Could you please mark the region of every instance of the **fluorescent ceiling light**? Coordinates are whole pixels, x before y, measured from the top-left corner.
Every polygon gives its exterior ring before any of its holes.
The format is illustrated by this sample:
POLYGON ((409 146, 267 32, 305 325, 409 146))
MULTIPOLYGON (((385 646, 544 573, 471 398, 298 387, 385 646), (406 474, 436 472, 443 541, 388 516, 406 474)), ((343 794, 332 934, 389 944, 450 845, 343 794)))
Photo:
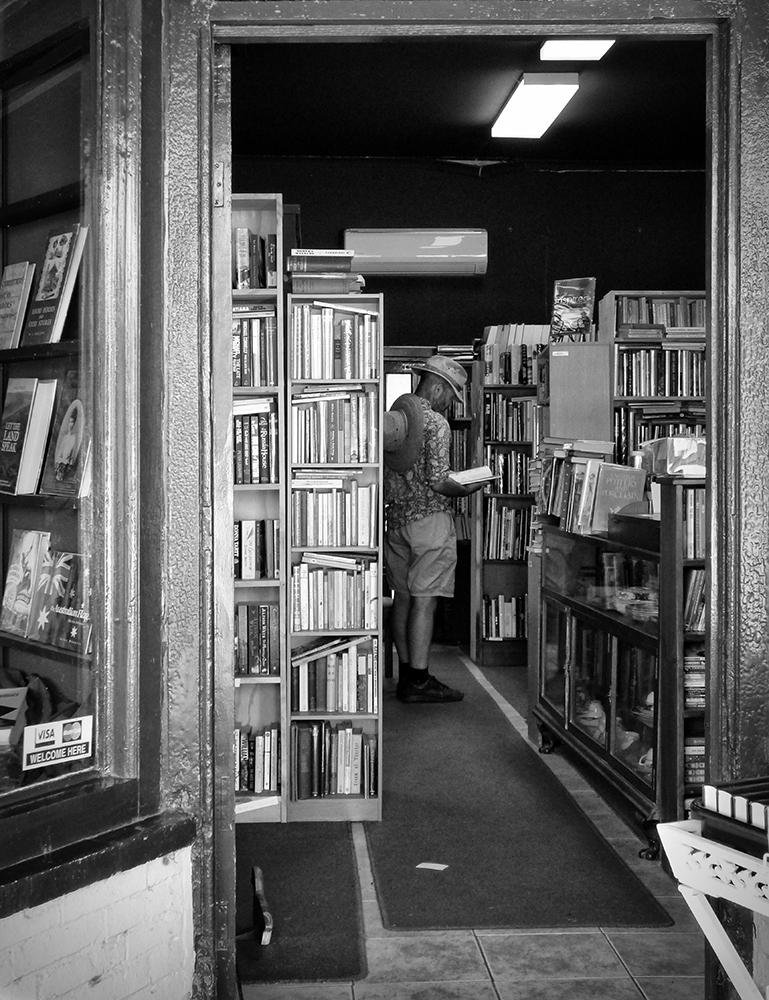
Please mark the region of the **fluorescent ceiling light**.
POLYGON ((492 137, 529 138, 540 138, 579 89, 578 73, 561 73, 539 74, 525 73, 518 82, 513 92, 492 127, 492 137))
POLYGON ((540 60, 547 61, 598 60, 613 46, 615 40, 607 39, 551 39, 544 42, 540 49, 540 60))

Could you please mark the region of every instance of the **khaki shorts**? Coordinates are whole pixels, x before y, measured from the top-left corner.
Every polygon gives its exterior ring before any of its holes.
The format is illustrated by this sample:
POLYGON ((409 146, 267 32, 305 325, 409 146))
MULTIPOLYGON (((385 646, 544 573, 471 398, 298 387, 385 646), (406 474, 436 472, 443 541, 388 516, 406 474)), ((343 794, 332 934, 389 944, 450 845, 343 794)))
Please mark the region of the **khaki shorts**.
POLYGON ((457 557, 455 528, 453 514, 440 512, 385 532, 385 558, 389 583, 395 592, 406 593, 413 597, 453 597, 457 557))

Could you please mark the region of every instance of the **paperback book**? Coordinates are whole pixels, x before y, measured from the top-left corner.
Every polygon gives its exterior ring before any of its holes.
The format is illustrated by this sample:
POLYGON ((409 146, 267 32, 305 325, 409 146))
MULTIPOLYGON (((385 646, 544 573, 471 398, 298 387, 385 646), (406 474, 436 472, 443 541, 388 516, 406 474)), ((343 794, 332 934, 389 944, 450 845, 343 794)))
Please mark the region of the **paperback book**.
POLYGON ((34 494, 38 488, 50 427, 57 384, 57 380, 39 380, 35 378, 12 377, 8 379, 2 415, 0 419, 0 492, 12 494, 34 494))
POLYGON ((36 264, 29 262, 21 262, 5 266, 0 281, 0 350, 13 349, 18 347, 24 322, 36 264))
POLYGON ((27 638, 31 620, 33 603, 40 564, 49 543, 49 533, 29 529, 14 529, 12 535, 0 617, 0 630, 27 638))
POLYGON ((38 276, 35 292, 25 322, 21 339, 21 346, 31 346, 58 342, 61 338, 67 313, 72 297, 81 261, 88 228, 77 223, 65 230, 57 229, 49 233, 43 260, 38 276))
POLYGON ((66 372, 59 388, 49 445, 47 450, 41 479, 40 492, 47 495, 66 496, 83 496, 84 471, 88 463, 89 444, 86 439, 86 424, 84 404, 79 391, 79 374, 75 368, 66 372))

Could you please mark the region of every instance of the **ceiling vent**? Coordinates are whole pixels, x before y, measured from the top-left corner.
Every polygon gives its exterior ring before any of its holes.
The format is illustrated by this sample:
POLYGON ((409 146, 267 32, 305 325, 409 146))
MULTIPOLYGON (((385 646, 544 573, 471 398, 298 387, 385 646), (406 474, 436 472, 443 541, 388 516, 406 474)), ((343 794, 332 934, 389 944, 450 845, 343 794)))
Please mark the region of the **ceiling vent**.
POLYGON ((450 229, 380 228, 376 229, 345 229, 344 234, 344 248, 354 250, 353 269, 363 274, 436 276, 441 275, 467 276, 484 275, 487 269, 488 237, 485 229, 450 229))

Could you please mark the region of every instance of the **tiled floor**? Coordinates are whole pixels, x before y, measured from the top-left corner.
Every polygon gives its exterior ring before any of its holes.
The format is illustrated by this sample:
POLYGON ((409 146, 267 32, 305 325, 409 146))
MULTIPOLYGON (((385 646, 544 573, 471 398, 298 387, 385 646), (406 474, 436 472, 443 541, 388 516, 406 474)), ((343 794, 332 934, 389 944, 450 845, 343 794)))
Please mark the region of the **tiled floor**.
MULTIPOLYGON (((500 930, 393 932, 382 927, 362 825, 353 825, 363 903, 368 969, 366 978, 357 982, 242 985, 243 1000, 643 1000, 703 1000, 704 938, 672 880, 662 870, 659 863, 639 859, 640 840, 563 757, 555 754, 541 757, 617 851, 676 921, 670 928, 645 930, 616 930, 609 928, 500 930)), ((519 734, 529 743, 526 720, 493 688, 471 661, 462 657, 469 671, 489 692, 519 734)))

